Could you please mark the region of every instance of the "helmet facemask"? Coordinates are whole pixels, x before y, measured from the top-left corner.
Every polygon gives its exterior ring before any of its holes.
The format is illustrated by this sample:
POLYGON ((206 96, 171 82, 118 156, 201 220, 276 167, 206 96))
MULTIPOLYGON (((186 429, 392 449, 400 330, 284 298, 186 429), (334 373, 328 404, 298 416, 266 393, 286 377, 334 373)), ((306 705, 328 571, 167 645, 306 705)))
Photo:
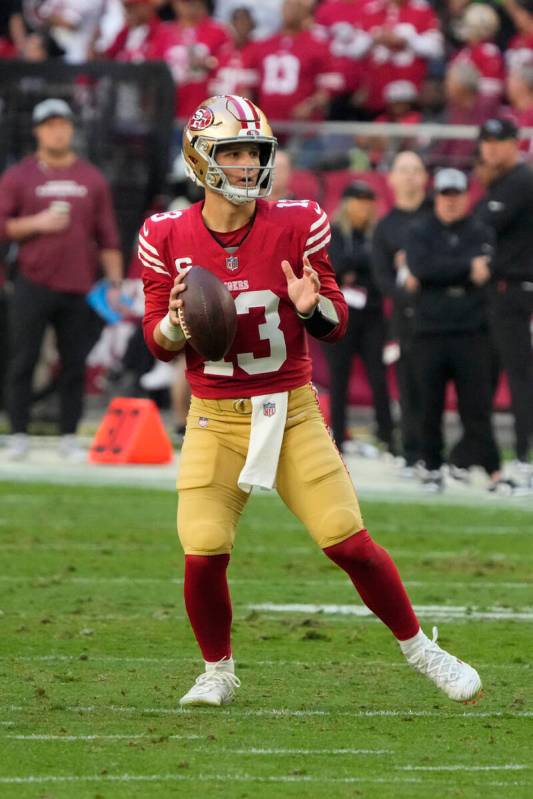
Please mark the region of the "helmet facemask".
POLYGON ((260 155, 259 166, 226 165, 222 166, 216 160, 218 150, 226 145, 237 144, 243 144, 251 139, 243 137, 214 140, 199 136, 193 147, 207 160, 207 169, 205 177, 205 187, 224 196, 227 200, 236 205, 244 204, 268 196, 271 192, 275 165, 274 165, 277 143, 274 138, 260 137, 254 137, 253 143, 258 145, 260 155), (246 173, 259 171, 257 178, 246 187, 232 185, 226 173, 231 170, 240 170, 246 173))

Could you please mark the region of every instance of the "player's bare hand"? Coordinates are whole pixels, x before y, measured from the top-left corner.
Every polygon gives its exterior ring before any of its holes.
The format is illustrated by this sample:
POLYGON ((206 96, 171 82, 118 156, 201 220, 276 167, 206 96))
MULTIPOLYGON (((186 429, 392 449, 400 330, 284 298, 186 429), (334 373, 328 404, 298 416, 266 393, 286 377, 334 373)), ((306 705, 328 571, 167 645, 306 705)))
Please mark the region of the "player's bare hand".
POLYGON ((69 214, 60 213, 49 208, 38 213, 33 217, 33 221, 36 233, 43 234, 49 234, 62 232, 68 228, 70 224, 70 218, 69 214))
POLYGON ((285 260, 281 262, 281 266, 287 281, 288 294, 298 313, 305 315, 311 313, 318 304, 320 299, 320 281, 317 273, 313 268, 307 256, 304 256, 303 262, 304 264, 302 277, 298 278, 295 274, 289 262, 285 260))
POLYGON ((187 287, 184 280, 188 270, 184 270, 178 274, 174 281, 174 283, 169 296, 169 314, 170 320, 175 326, 180 324, 177 313, 179 308, 183 307, 183 301, 181 298, 181 294, 185 291, 187 287))

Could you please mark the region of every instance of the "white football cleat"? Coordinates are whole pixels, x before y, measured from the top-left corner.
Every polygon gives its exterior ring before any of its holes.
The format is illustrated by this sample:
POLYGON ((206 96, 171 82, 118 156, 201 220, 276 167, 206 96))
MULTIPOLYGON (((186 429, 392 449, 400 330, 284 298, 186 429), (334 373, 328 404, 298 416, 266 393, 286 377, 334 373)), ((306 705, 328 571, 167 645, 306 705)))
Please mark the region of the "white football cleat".
POLYGON ((434 626, 433 631, 433 639, 429 639, 421 630, 416 641, 410 642, 409 646, 402 649, 409 665, 426 676, 452 700, 463 702, 468 702, 476 699, 480 694, 482 687, 481 679, 475 669, 444 650, 437 644, 438 630, 434 626))
POLYGON ((214 668, 201 674, 196 680, 194 685, 180 700, 180 706, 219 706, 230 703, 234 699, 235 690, 240 687, 240 681, 232 671, 214 668))
POLYGON ((29 436, 25 433, 15 433, 7 437, 7 445, 5 453, 8 460, 13 461, 17 461, 24 460, 28 455, 30 451, 30 443, 29 436))

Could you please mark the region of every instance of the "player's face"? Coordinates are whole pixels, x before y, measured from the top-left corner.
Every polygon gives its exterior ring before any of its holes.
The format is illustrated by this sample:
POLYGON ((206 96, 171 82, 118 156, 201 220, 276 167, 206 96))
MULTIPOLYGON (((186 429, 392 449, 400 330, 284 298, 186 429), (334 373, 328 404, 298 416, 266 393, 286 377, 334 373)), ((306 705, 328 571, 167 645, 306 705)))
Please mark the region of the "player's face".
POLYGON ((459 192, 451 191, 449 192, 442 192, 435 195, 435 212, 438 218, 445 224, 451 224, 459 220, 467 214, 469 198, 467 192, 459 192))
POLYGON ((39 149, 47 151, 56 155, 62 155, 70 150, 74 133, 74 127, 70 121, 61 117, 52 117, 34 128, 34 132, 39 149))
POLYGON ((260 153, 259 146, 253 143, 245 142, 220 146, 217 150, 215 157, 216 162, 223 168, 223 171, 231 185, 241 188, 250 188, 256 185, 260 170, 260 153))
POLYGON ((488 139, 480 141, 480 151, 482 161, 488 166, 494 169, 500 169, 505 168, 513 164, 517 156, 518 144, 515 139, 500 140, 496 139, 488 139))

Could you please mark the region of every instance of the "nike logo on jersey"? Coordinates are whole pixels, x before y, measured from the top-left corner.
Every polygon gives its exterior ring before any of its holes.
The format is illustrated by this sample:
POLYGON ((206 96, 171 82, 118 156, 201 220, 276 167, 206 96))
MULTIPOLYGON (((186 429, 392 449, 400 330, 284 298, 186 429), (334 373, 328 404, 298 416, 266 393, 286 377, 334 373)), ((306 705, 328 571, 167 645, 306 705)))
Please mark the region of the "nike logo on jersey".
POLYGON ((503 202, 492 200, 494 201, 489 201, 488 205, 488 209, 493 212, 497 212, 503 210, 505 206, 503 202))

